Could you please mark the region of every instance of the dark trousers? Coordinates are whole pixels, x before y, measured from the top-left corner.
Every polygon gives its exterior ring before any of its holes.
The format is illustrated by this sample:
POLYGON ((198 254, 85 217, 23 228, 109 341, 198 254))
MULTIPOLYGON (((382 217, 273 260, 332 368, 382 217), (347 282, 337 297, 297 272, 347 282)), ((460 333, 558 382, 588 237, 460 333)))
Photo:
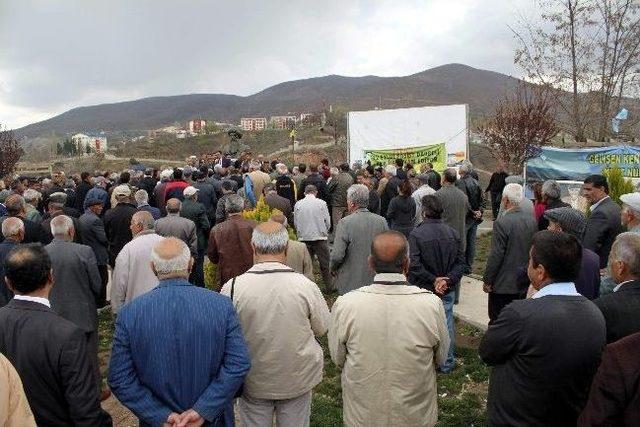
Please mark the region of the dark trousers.
POLYGON ((491 202, 493 218, 495 220, 497 219, 502 197, 502 192, 496 192, 492 191, 490 192, 491 198, 491 202))
POLYGON ((194 264, 189 279, 191 283, 199 287, 205 287, 204 278, 204 261, 205 249, 199 249, 197 255, 194 260, 194 264))
POLYGON ((524 294, 502 294, 490 292, 488 296, 488 304, 489 324, 492 324, 498 317, 502 309, 510 303, 515 300, 524 299, 526 295, 524 294))
POLYGON ((106 304, 106 296, 108 281, 108 265, 98 265, 98 268, 101 279, 101 287, 97 302, 97 307, 100 308, 104 307, 106 304))
POLYGON ((327 240, 319 240, 315 241, 304 241, 310 254, 311 258, 317 257, 321 272, 324 284, 324 290, 329 291, 333 290, 331 273, 330 272, 330 253, 327 240))

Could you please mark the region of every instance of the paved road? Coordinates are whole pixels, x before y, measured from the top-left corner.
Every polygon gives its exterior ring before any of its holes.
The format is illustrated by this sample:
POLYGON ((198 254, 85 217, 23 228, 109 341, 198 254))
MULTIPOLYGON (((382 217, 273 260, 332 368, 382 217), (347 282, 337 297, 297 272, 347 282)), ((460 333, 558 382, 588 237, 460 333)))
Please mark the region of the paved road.
POLYGON ((459 304, 454 305, 454 316, 461 320, 474 326, 483 331, 486 331, 489 319, 487 310, 488 304, 488 295, 482 291, 482 282, 475 278, 468 276, 464 276, 461 282, 461 290, 459 304))

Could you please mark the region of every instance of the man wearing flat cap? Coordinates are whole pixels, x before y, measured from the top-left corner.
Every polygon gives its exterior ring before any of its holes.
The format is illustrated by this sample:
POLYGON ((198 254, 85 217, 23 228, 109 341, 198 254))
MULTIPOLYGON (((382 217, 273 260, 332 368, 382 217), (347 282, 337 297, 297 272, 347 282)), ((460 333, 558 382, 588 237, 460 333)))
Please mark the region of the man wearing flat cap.
POLYGON ((107 211, 104 218, 105 230, 109 243, 109 263, 113 269, 115 262, 117 256, 121 250, 128 242, 132 240, 132 233, 130 229, 131 219, 137 211, 136 207, 131 201, 131 188, 127 185, 119 185, 113 189, 112 195, 118 203, 115 207, 107 211))
POLYGON ((621 223, 629 232, 640 233, 640 193, 636 192, 626 194, 619 196, 623 204, 621 212, 621 223))
POLYGON ((100 216, 104 206, 104 200, 95 193, 93 194, 88 194, 83 201, 85 208, 85 212, 79 219, 79 227, 81 236, 82 244, 86 245, 91 247, 96 258, 101 280, 101 288, 98 303, 98 307, 103 307, 106 303, 106 289, 108 281, 108 264, 109 260, 108 247, 108 242, 103 221, 100 216))
MULTIPOLYGON (((579 274, 575 281, 576 291, 592 301, 599 296, 600 280, 600 261, 598 255, 591 250, 583 247, 581 263, 579 274)), ((549 222, 547 229, 554 232, 564 232, 574 236, 581 242, 586 225, 586 218, 584 214, 578 210, 568 207, 562 207, 545 211, 543 215, 549 222)))
POLYGON ((53 236, 50 225, 53 218, 63 215, 69 216, 72 220, 76 233, 73 239, 73 243, 82 243, 81 234, 79 222, 77 218, 70 214, 67 209, 76 210, 65 206, 67 199, 67 194, 63 192, 55 192, 50 195, 49 199, 47 215, 42 223, 42 227, 46 236, 46 244, 51 243, 53 236))

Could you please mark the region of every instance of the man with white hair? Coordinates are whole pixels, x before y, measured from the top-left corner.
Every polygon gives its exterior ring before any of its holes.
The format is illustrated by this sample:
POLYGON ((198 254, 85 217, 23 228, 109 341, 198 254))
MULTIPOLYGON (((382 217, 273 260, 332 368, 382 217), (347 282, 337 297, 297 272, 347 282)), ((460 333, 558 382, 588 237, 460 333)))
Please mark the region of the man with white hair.
POLYGON ((42 215, 37 209, 38 204, 42 197, 42 194, 37 191, 33 189, 29 188, 23 194, 26 204, 26 213, 25 217, 29 220, 34 222, 38 224, 42 223, 43 219, 42 215))
POLYGON ((4 237, 4 241, 0 242, 0 307, 5 306, 13 297, 13 293, 7 286, 4 279, 4 263, 7 256, 11 250, 22 242, 24 238, 25 232, 23 221, 19 218, 11 217, 6 219, 2 222, 1 229, 2 234, 4 237))
POLYGON ((286 229, 279 223, 269 221, 259 225, 254 229, 251 241, 256 264, 245 273, 227 282, 220 293, 231 298, 237 310, 252 361, 252 367, 245 380, 240 406, 240 414, 244 427, 257 427, 271 425, 274 414, 278 426, 287 427, 309 426, 312 389, 322 380, 323 364, 323 351, 316 338, 325 335, 328 329, 329 311, 325 300, 317 285, 285 264, 289 238, 286 229))
POLYGON ((143 189, 135 191, 134 196, 137 206, 137 211, 145 211, 150 213, 154 220, 157 220, 161 218, 161 213, 159 209, 150 205, 149 200, 148 192, 143 189))
POLYGON ((84 331, 87 341, 87 348, 90 361, 98 386, 102 384, 98 361, 98 328, 97 307, 96 303, 101 293, 101 279, 95 255, 91 247, 74 243, 75 229, 72 219, 64 214, 52 219, 50 225, 53 241, 45 248, 51 260, 55 285, 52 289, 49 297, 51 308, 64 318, 74 323, 84 331))
POLYGON ((116 320, 111 361, 109 367, 109 384, 119 401, 138 417, 141 425, 193 425, 232 426, 234 422, 233 399, 251 365, 239 322, 231 300, 214 292, 194 286, 187 281, 193 264, 189 248, 182 240, 171 237, 156 243, 151 250, 151 263, 159 282, 155 290, 139 296, 121 309, 116 320))
POLYGON ((503 188, 501 205, 505 213, 494 222, 491 251, 488 257, 483 280, 483 290, 489 294, 488 309, 491 324, 495 321, 503 308, 510 303, 515 300, 524 298, 527 289, 520 286, 517 279, 519 270, 527 264, 533 235, 537 232, 537 223, 534 217, 521 210, 520 205, 524 198, 522 185, 511 183, 503 188))
POLYGON ((151 253, 149 249, 165 238, 155 233, 155 223, 150 213, 142 211, 133 215, 130 226, 133 236, 132 241, 126 244, 117 257, 113 274, 111 297, 111 303, 112 311, 117 314, 123 305, 154 288, 157 284, 157 279, 151 267, 151 253))
MULTIPOLYGON (((545 205, 545 211, 561 208, 570 208, 571 206, 567 203, 563 202, 561 198, 561 189, 558 183, 554 180, 547 180, 541 186, 542 201, 545 205)), ((549 224, 549 220, 545 215, 541 215, 538 221, 538 230, 544 230, 548 228, 549 224)))
POLYGON ((593 301, 601 311, 605 319, 607 331, 607 343, 612 343, 627 336, 640 331, 640 317, 638 313, 640 309, 640 234, 633 232, 626 232, 617 236, 612 246, 609 258, 609 270, 616 285, 613 292, 593 301))
POLYGON ((401 180, 396 176, 397 172, 397 169, 395 165, 387 165, 384 170, 384 175, 387 180, 386 184, 381 194, 380 193, 381 201, 381 216, 386 217, 386 215, 390 201, 396 196, 398 195, 398 188, 401 182, 401 180))
POLYGON ((266 173, 260 170, 261 165, 256 162, 252 162, 249 167, 250 172, 246 175, 250 180, 252 188, 252 191, 256 198, 259 198, 263 193, 263 189, 266 184, 271 182, 270 176, 266 173))
MULTIPOLYGON (((17 194, 11 194, 6 198, 5 203, 8 212, 8 216, 0 218, 0 224, 9 217, 13 217, 21 219, 24 225, 25 233, 23 243, 41 243, 45 244, 50 241, 47 236, 41 225, 27 219, 26 218, 26 204, 24 198, 17 194)), ((0 236, 0 241, 4 240, 4 236, 0 236)))
POLYGON ((277 177, 274 182, 277 195, 278 195, 289 200, 290 206, 289 213, 293 208, 297 199, 297 186, 295 182, 291 177, 289 173, 288 169, 286 165, 282 163, 278 163, 276 166, 277 177))
POLYGON ((368 211, 369 195, 369 189, 363 184, 354 184, 347 190, 347 202, 349 215, 342 219, 337 225, 335 235, 334 245, 330 255, 331 271, 336 273, 335 286, 341 295, 372 283, 374 275, 373 271, 366 267, 372 243, 376 235, 388 229, 387 221, 382 217, 368 211))
POLYGON ((165 215, 166 213, 165 207, 166 201, 166 189, 167 185, 170 181, 173 175, 173 171, 170 169, 163 169, 160 174, 160 180, 157 184, 153 191, 154 199, 156 203, 156 207, 160 209, 162 214, 165 215))

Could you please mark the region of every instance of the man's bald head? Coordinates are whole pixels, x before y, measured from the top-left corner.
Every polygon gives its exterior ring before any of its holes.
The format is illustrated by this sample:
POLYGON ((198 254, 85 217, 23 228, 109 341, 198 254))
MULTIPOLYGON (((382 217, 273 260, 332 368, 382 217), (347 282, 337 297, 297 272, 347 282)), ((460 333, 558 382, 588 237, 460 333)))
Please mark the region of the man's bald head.
POLYGON ((376 273, 405 273, 408 269, 408 244, 407 240, 403 234, 396 231, 387 231, 377 235, 374 239, 371 246, 371 255, 369 259, 370 264, 376 273))
POLYGON ((180 200, 176 198, 172 198, 167 201, 166 205, 166 209, 168 213, 176 214, 180 212, 181 206, 182 204, 180 200))
POLYGON ((5 239, 10 240, 16 242, 21 242, 24 238, 24 233, 25 233, 23 221, 19 218, 13 217, 7 217, 2 223, 1 232, 5 239))
POLYGON ((276 222, 282 225, 286 228, 288 224, 288 222, 286 216, 282 214, 274 214, 270 217, 270 221, 276 222))
POLYGON ((187 245, 181 240, 174 237, 169 237, 160 241, 154 245, 151 258, 152 267, 156 275, 160 280, 171 278, 188 278, 192 263, 190 251, 187 245))

